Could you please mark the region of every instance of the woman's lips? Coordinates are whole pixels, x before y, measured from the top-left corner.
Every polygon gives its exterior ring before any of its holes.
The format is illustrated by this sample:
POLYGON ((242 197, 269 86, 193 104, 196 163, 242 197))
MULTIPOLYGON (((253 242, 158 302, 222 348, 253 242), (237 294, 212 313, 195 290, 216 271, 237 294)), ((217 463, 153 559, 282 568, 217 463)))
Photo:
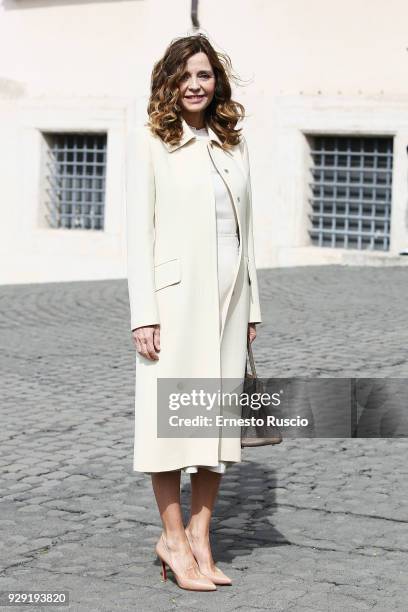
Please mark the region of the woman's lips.
POLYGON ((190 102, 196 103, 199 102, 203 99, 204 99, 205 95, 199 95, 197 96, 185 96, 189 101, 190 102))

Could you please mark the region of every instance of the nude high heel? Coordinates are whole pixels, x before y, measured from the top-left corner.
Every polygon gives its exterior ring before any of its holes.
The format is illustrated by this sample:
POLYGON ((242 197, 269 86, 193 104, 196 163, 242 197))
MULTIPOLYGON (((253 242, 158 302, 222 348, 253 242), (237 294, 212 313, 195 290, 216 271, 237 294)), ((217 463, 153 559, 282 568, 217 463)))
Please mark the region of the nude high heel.
POLYGON ((200 572, 206 576, 209 577, 212 582, 217 585, 230 586, 232 585, 232 580, 217 567, 215 565, 215 571, 206 570, 206 571, 202 570, 198 560, 194 552, 194 549, 192 541, 187 528, 185 529, 186 535, 189 541, 194 557, 195 557, 200 569, 200 572))
POLYGON ((156 553, 161 562, 162 568, 162 577, 165 582, 167 578, 166 564, 171 569, 179 587, 184 589, 198 591, 212 591, 217 590, 216 585, 207 577, 202 574, 196 578, 189 578, 176 573, 170 559, 171 553, 167 546, 162 534, 156 546, 156 553))

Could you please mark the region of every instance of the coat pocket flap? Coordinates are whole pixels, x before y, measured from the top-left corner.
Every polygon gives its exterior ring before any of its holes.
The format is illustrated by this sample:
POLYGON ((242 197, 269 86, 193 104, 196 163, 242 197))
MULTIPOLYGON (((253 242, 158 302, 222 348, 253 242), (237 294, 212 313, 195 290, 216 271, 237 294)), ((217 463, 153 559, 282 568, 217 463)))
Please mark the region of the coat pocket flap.
POLYGON ((156 291, 167 286, 175 284, 181 281, 181 264, 179 258, 174 258, 158 264, 154 268, 155 281, 155 285, 156 291))

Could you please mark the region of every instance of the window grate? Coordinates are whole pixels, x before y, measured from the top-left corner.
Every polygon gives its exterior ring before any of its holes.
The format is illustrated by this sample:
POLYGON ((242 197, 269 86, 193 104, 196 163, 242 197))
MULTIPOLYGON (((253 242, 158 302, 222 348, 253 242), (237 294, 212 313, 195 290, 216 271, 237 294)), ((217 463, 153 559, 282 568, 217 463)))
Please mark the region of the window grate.
POLYGON ((308 137, 312 162, 311 173, 313 178, 310 184, 312 196, 309 200, 312 210, 309 215, 312 225, 309 232, 313 244, 324 247, 382 250, 389 250, 390 231, 393 152, 393 140, 389 137, 322 136, 308 137))
POLYGON ((50 227, 56 228, 104 230, 105 196, 106 159, 107 134, 64 133, 46 135, 47 148, 45 178, 46 182, 46 205, 48 212, 45 216, 50 227))

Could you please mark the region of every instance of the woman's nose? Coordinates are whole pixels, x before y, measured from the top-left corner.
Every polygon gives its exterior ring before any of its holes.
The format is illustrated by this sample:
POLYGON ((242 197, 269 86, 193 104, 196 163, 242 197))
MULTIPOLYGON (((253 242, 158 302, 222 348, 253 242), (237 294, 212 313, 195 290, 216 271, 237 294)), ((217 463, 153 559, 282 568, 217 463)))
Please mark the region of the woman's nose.
POLYGON ((192 77, 189 82, 188 84, 188 88, 195 91, 199 89, 200 87, 200 86, 195 77, 192 77))

